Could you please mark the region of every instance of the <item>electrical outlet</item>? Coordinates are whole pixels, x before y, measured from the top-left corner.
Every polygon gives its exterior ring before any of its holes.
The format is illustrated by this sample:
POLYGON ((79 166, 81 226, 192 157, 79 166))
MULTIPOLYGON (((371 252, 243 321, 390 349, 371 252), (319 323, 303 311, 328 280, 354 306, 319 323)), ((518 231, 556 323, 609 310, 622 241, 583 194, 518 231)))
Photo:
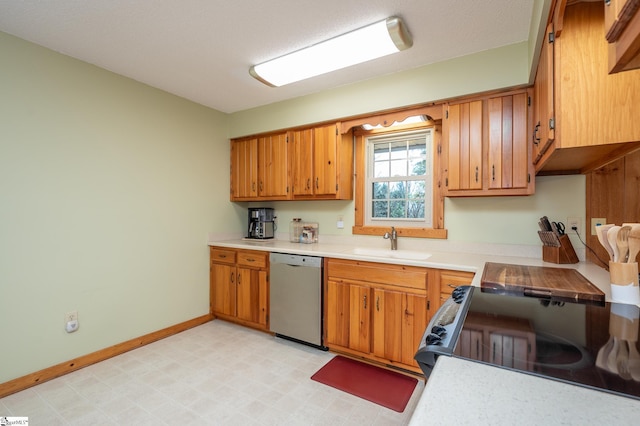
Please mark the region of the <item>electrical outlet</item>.
POLYGON ((72 333, 78 330, 79 326, 78 318, 78 314, 77 311, 70 311, 72 312, 67 312, 65 315, 65 329, 68 333, 72 333))
POLYGON ((591 218, 591 235, 593 236, 597 235, 596 228, 596 226, 603 225, 607 224, 606 223, 606 218, 591 218))
POLYGON ((567 224, 566 222, 565 232, 569 233, 570 232, 577 232, 581 235, 580 222, 580 218, 576 217, 571 217, 567 218, 567 224), (576 231, 573 231, 574 226, 576 229, 576 231))

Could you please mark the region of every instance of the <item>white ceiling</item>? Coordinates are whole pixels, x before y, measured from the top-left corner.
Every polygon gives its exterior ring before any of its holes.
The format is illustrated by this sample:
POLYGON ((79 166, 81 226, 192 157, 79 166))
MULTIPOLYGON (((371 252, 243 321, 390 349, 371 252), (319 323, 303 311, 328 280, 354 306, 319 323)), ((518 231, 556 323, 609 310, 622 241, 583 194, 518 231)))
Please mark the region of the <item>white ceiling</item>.
POLYGON ((223 112, 231 113, 441 61, 527 40, 532 19, 533 3, 539 0, 300 0, 46 0, 0 0, 0 30, 223 112), (267 87, 250 76, 248 70, 250 66, 394 15, 402 17, 414 39, 414 47, 394 55, 279 88, 267 87))

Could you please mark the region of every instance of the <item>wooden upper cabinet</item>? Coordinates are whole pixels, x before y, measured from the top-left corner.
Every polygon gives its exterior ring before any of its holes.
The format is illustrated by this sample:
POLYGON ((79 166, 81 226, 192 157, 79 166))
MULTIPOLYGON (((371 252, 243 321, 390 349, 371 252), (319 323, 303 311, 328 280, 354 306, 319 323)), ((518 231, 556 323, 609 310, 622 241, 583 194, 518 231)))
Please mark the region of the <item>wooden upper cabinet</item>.
POLYGON ((339 191, 337 179, 338 173, 337 167, 338 133, 338 129, 336 125, 330 125, 321 127, 314 128, 314 175, 315 180, 314 187, 315 194, 320 195, 334 195, 339 191))
POLYGON ((488 108, 488 125, 489 136, 488 141, 489 147, 488 151, 489 179, 488 187, 493 190, 498 189, 512 189, 527 188, 531 177, 529 171, 530 157, 528 151, 528 133, 527 129, 528 101, 527 92, 512 95, 489 98, 487 102, 488 108))
POLYGON ((535 102, 533 123, 534 129, 533 138, 533 161, 536 163, 554 140, 555 136, 554 79, 554 44, 555 36, 553 28, 553 21, 548 26, 545 33, 538 64, 534 89, 534 94, 535 102))
POLYGON ((231 201, 238 201, 263 200, 276 199, 281 200, 288 199, 289 184, 288 179, 288 149, 286 132, 252 138, 240 139, 231 141, 231 201))
POLYGON ((608 52, 609 62, 609 71, 612 73, 640 68, 640 0, 605 0, 605 38, 610 43, 608 52))
POLYGON ((330 124, 291 132, 291 166, 293 186, 292 199, 308 200, 319 199, 353 199, 353 141, 351 133, 343 135, 339 134, 339 124, 330 124))
MULTIPOLYGON (((558 15, 554 17, 555 40, 553 44, 553 86, 554 134, 545 145, 543 136, 539 144, 543 147, 534 158, 536 173, 545 174, 588 173, 640 147, 640 69, 616 74, 609 74, 608 54, 611 47, 603 35, 605 31, 605 6, 599 2, 579 2, 566 5, 561 16, 561 33, 558 15)), ((536 85, 547 75, 539 66, 536 85)), ((545 123, 540 117, 541 126, 545 123)))
POLYGON ((289 191, 288 174, 288 158, 287 133, 281 133, 258 138, 258 196, 261 198, 269 198, 286 199, 289 191))
POLYGON ((532 176, 531 147, 529 135, 529 113, 530 98, 528 90, 521 90, 492 95, 460 103, 448 105, 443 122, 443 141, 442 160, 445 166, 445 195, 450 197, 463 196, 525 195, 533 194, 534 188, 532 176))
POLYGON ((312 183, 314 179, 313 169, 314 171, 313 162, 314 158, 313 151, 313 129, 305 129, 292 132, 291 145, 292 143, 292 164, 293 196, 309 196, 314 194, 312 183))
POLYGON ((447 187, 448 191, 454 191, 474 189, 482 189, 483 170, 482 165, 482 101, 477 101, 449 105, 445 130, 448 134, 448 138, 443 143, 447 145, 448 151, 448 180, 447 187))
POLYGON ((258 197, 258 138, 251 139, 236 140, 231 142, 231 199, 246 199, 258 197))

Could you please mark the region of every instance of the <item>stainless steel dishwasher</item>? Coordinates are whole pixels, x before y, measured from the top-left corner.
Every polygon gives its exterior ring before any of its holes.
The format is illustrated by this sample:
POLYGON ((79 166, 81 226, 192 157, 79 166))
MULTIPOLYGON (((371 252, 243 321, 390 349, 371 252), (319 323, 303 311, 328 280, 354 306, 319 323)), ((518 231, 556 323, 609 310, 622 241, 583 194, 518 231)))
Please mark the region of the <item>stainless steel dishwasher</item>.
POLYGON ((278 336, 314 346, 326 350, 322 341, 322 270, 323 259, 319 257, 277 253, 270 253, 270 330, 278 336))

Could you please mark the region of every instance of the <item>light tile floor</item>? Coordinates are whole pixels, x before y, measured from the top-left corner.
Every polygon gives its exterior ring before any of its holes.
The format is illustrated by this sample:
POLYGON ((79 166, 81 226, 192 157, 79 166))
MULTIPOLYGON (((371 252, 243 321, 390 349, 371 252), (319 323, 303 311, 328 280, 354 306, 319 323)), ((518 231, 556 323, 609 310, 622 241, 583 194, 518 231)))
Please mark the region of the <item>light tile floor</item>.
POLYGON ((311 376, 335 355, 216 319, 192 329, 6 397, 0 400, 0 416, 27 416, 31 425, 224 425, 406 425, 425 386, 420 379, 404 413, 399 413, 311 380, 311 376))

